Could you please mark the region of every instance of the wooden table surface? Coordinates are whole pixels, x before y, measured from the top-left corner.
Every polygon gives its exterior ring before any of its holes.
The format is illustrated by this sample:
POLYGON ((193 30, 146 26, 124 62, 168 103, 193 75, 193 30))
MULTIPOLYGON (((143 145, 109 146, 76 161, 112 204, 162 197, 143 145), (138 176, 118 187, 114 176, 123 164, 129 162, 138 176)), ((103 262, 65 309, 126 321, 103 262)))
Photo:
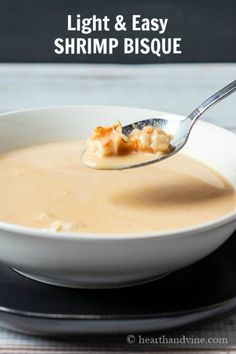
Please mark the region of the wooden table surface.
MULTIPOLYGON (((0 64, 0 113, 20 109, 43 106, 71 105, 80 104, 97 104, 131 106, 149 108, 172 112, 187 115, 200 103, 211 94, 236 78, 236 64, 176 64, 144 65, 107 65, 67 64, 0 64)), ((158 345, 146 344, 127 344, 125 336, 98 337, 94 338, 84 337, 72 342, 58 341, 32 337, 11 332, 4 330, 0 330, 0 353, 28 353, 35 352, 39 353, 102 352, 128 352, 132 351, 153 352, 158 349, 158 345)), ((219 351, 227 353, 236 351, 236 315, 233 315, 224 320, 171 334, 172 338, 184 336, 188 337, 217 338, 226 338, 228 344, 204 346, 191 345, 183 347, 192 353, 199 352, 215 353, 219 351)), ((236 132, 236 97, 232 96, 213 108, 206 114, 205 119, 220 125, 236 132)), ((165 345, 162 350, 170 351, 184 349, 180 346, 165 345)), ((153 333, 148 337, 156 337, 153 333)))

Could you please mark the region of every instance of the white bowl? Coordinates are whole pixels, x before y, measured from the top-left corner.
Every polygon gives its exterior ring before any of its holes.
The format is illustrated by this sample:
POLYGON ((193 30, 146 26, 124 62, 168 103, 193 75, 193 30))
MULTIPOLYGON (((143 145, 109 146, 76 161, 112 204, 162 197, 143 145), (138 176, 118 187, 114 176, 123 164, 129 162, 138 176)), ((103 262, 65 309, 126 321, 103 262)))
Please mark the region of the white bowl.
MULTIPOLYGON (((178 229, 167 232, 154 232, 151 234, 129 235, 75 234, 63 232, 58 235, 51 231, 43 231, 2 222, 0 222, 0 261, 19 271, 35 279, 52 284, 71 287, 94 288, 120 287, 143 282, 157 278, 193 263, 208 255, 218 247, 232 234, 236 227, 236 210, 230 214, 207 223, 183 229, 178 229)), ((95 126, 99 124, 109 124, 120 118, 123 124, 151 117, 168 117, 175 121, 184 117, 168 113, 132 108, 105 106, 70 106, 29 110, 9 113, 0 115, 0 153, 15 148, 44 141, 72 138, 84 139, 88 137, 95 126)), ((236 187, 236 137, 233 133, 211 124, 200 121, 196 125, 184 150, 185 154, 202 161, 225 175, 236 187)))

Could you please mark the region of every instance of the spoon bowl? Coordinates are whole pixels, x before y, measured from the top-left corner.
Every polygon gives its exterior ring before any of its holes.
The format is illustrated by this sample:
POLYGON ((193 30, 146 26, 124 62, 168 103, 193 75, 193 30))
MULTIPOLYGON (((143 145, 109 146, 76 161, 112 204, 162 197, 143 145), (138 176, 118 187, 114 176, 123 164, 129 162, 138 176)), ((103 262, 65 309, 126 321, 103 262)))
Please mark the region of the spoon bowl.
MULTIPOLYGON (((127 136, 136 128, 141 130, 146 126, 150 126, 162 129, 164 132, 173 136, 173 140, 170 142, 173 148, 172 151, 165 154, 152 153, 152 154, 143 153, 143 160, 133 158, 127 162, 123 156, 117 156, 113 164, 106 163, 110 157, 101 158, 106 162, 101 165, 98 161, 102 159, 98 156, 97 159, 98 163, 92 164, 86 158, 86 149, 82 155, 82 159, 87 166, 94 168, 98 168, 99 164, 99 169, 120 170, 125 169, 141 167, 154 163, 159 162, 174 155, 182 149, 186 143, 189 137, 192 128, 195 123, 205 111, 234 92, 236 89, 236 80, 223 88, 207 99, 199 106, 187 117, 180 121, 158 118, 154 118, 138 121, 125 126, 122 129, 123 134, 127 136)), ((132 157, 136 156, 134 153, 132 157)))
POLYGON ((188 136, 183 135, 183 131, 188 132, 189 121, 185 119, 181 120, 174 120, 162 118, 153 118, 149 119, 138 121, 122 127, 122 133, 127 136, 135 129, 142 130, 146 126, 152 126, 155 128, 159 128, 163 130, 167 133, 172 135, 173 139, 171 143, 173 149, 170 153, 161 155, 157 154, 149 153, 142 153, 142 161, 136 158, 135 153, 131 155, 121 155, 113 156, 112 163, 110 157, 103 157, 101 162, 101 157, 93 155, 92 161, 86 149, 84 149, 81 157, 83 162, 89 167, 98 169, 109 170, 121 170, 134 168, 141 167, 161 161, 174 155, 184 146, 187 141, 188 136))

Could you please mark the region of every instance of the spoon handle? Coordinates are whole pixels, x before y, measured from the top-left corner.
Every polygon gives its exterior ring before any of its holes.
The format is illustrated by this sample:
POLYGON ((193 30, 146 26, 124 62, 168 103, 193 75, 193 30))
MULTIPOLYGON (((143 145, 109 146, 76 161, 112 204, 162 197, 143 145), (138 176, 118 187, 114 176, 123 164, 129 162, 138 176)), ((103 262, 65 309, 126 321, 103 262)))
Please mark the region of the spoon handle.
POLYGON ((218 102, 222 100, 235 91, 236 91, 236 80, 234 81, 223 88, 210 97, 206 100, 191 113, 187 118, 188 120, 189 118, 192 122, 193 125, 196 121, 205 111, 218 102))

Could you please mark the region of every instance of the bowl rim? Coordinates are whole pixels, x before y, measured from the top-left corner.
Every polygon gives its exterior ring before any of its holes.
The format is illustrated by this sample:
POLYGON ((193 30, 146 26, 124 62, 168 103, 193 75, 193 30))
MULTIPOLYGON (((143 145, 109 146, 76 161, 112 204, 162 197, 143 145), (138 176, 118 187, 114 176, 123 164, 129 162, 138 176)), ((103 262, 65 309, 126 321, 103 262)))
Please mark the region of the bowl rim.
POLYGON ((63 109, 84 108, 102 108, 119 109, 138 110, 147 111, 155 113, 162 114, 169 117, 174 117, 180 120, 185 118, 185 116, 177 113, 174 113, 160 110, 141 107, 135 106, 137 107, 130 106, 116 105, 112 105, 106 104, 108 105, 90 104, 82 104, 78 105, 74 104, 75 105, 63 105, 41 106, 37 106, 32 108, 18 109, 10 111, 0 113, 0 118, 2 118, 9 115, 27 112, 42 111, 59 109, 63 109))
MULTIPOLYGON (((161 238, 173 238, 185 236, 187 234, 198 234, 199 232, 211 230, 226 224, 236 222, 236 207, 233 212, 225 214, 223 217, 217 218, 205 223, 195 224, 195 225, 183 228, 179 228, 156 232, 143 233, 122 233, 124 234, 116 233, 112 234, 90 233, 84 233, 62 232, 58 233, 54 231, 34 228, 12 223, 5 222, 0 220, 0 231, 6 231, 9 233, 13 233, 31 237, 36 237, 58 241, 64 241, 68 240, 75 241, 92 241, 97 240, 112 241, 118 240, 129 241, 134 240, 134 241, 146 239, 161 238), (60 237, 54 237, 59 234, 60 237)), ((102 108, 140 110, 154 112, 167 116, 171 116, 180 120, 185 118, 185 116, 175 113, 145 108, 125 106, 105 105, 87 105, 65 105, 45 106, 11 111, 0 114, 0 120, 4 117, 19 113, 60 109, 87 108, 102 108)), ((236 134, 220 126, 205 121, 201 121, 197 124, 205 125, 212 129, 219 129, 232 136, 236 139, 236 134)))

